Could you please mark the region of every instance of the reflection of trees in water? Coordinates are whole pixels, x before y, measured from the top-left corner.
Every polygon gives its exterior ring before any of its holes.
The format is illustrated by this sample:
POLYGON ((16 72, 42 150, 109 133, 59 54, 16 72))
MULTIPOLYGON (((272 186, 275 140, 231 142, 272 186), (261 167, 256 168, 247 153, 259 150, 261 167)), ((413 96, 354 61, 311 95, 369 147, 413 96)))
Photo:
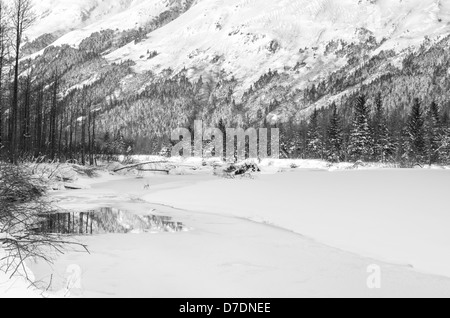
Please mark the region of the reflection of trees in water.
POLYGON ((95 234, 118 233, 143 232, 155 231, 162 232, 178 232, 184 229, 183 223, 172 221, 172 218, 166 216, 146 215, 137 215, 127 212, 110 208, 104 208, 95 211, 76 213, 60 213, 40 216, 41 220, 39 228, 35 231, 42 233, 79 234, 95 234))

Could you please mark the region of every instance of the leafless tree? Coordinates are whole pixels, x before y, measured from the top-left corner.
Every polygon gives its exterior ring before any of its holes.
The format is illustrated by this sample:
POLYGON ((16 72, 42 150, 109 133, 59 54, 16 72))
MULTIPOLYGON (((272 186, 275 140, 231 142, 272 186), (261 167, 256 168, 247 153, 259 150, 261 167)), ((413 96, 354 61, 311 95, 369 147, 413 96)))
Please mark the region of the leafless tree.
POLYGON ((4 113, 5 113, 3 89, 4 73, 7 62, 9 58, 11 44, 10 39, 11 31, 11 27, 9 18, 9 8, 3 0, 0 0, 0 151, 3 146, 4 138, 4 131, 5 127, 4 122, 4 113))
POLYGON ((11 11, 11 21, 13 29, 14 39, 13 47, 14 55, 14 74, 13 89, 10 121, 11 119, 10 130, 10 158, 12 163, 16 164, 18 159, 17 134, 18 111, 19 105, 19 73, 20 51, 24 37, 24 33, 31 27, 35 20, 35 16, 33 10, 33 5, 32 0, 14 0, 13 7, 11 11))

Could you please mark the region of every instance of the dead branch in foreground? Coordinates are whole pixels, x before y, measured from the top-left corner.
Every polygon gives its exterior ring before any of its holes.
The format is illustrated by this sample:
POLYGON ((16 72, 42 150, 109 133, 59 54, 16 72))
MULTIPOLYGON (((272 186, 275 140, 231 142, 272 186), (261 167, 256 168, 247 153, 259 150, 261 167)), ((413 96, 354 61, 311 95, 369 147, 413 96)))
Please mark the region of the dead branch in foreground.
POLYGON ((39 232, 40 224, 42 215, 49 215, 59 212, 52 205, 43 198, 45 188, 42 181, 32 176, 31 172, 19 167, 0 162, 0 245, 7 254, 0 261, 0 270, 13 276, 20 273, 30 280, 26 271, 25 261, 29 259, 41 259, 52 264, 52 254, 63 254, 69 247, 81 249, 89 253, 87 246, 77 242, 71 241, 65 236, 51 233, 39 232))
MULTIPOLYGON (((124 167, 122 167, 114 170, 112 171, 116 173, 123 170, 136 168, 140 166, 151 164, 166 164, 170 162, 164 161, 155 161, 153 162, 145 162, 136 164, 128 165, 124 167)), ((147 171, 149 171, 148 169, 147 171)))

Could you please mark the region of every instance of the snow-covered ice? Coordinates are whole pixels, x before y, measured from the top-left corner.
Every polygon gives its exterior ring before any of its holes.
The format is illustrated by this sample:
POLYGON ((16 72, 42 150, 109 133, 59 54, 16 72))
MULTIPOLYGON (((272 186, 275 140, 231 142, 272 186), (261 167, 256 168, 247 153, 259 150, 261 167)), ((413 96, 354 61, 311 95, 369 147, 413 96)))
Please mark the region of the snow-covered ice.
POLYGON ((345 171, 331 172, 309 171, 262 176, 254 180, 242 180, 238 181, 218 180, 149 195, 144 198, 149 201, 172 205, 181 208, 196 211, 208 211, 260 221, 275 225, 315 239, 321 242, 366 256, 406 265, 411 265, 418 270, 450 277, 450 255, 447 250, 450 244, 448 201, 450 171, 440 170, 371 170, 369 171, 345 171))
POLYGON ((58 258, 53 269, 41 263, 30 265, 37 279, 45 282, 53 272, 54 288, 58 290, 63 287, 67 267, 75 265, 82 269, 81 281, 84 297, 361 297, 450 297, 449 258, 447 253, 450 239, 446 226, 449 218, 446 208, 447 181, 449 172, 444 170, 372 170, 331 172, 316 169, 257 175, 254 180, 242 179, 226 180, 206 174, 161 176, 148 174, 143 181, 134 177, 103 175, 102 179, 89 179, 90 190, 64 191, 55 192, 53 197, 63 208, 82 209, 109 206, 138 213, 160 213, 185 224, 190 230, 182 233, 136 234, 123 235, 111 234, 80 238, 84 243, 88 244, 92 254, 68 253, 58 258), (382 289, 374 290, 367 288, 368 267, 374 264, 382 268, 382 289), (150 190, 144 190, 143 185, 150 182, 150 190))

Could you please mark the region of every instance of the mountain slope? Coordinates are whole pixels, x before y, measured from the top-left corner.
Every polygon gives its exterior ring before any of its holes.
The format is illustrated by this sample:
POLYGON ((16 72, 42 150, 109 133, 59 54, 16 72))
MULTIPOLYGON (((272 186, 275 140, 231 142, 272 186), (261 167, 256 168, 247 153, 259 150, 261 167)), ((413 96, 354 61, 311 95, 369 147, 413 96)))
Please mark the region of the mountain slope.
MULTIPOLYGON (((345 62, 322 56, 329 41, 340 39, 349 42, 357 42, 369 36, 374 36, 378 42, 385 40, 378 50, 394 49, 398 51, 407 47, 420 44, 426 36, 433 37, 449 33, 450 13, 450 2, 435 0, 420 1, 416 0, 313 0, 198 0, 185 14, 149 34, 146 40, 139 43, 131 43, 107 55, 110 62, 131 59, 137 63, 135 69, 140 72, 150 70, 156 72, 169 68, 179 71, 184 68, 192 69, 194 73, 217 73, 223 70, 243 81, 245 88, 270 69, 294 68, 299 63, 306 65, 297 76, 302 82, 331 71, 345 62), (155 58, 148 59, 146 53, 150 50, 159 53, 155 58), (314 48, 314 52, 303 52, 304 48, 309 49, 314 48)), ((58 39, 53 45, 69 44, 76 45, 93 33, 102 30, 124 30, 141 27, 175 4, 177 1, 159 0, 140 0, 112 1, 84 0, 80 2, 45 0, 35 7, 40 14, 38 24, 30 32, 31 38, 41 34, 64 30, 75 29, 58 39)))
POLYGON ((413 98, 421 98, 426 105, 433 100, 446 108, 450 107, 448 72, 450 68, 449 44, 450 24, 450 2, 435 0, 229 0, 154 0, 114 1, 86 0, 76 5, 69 2, 58 4, 45 0, 41 5, 40 18, 29 32, 30 40, 41 34, 53 34, 30 48, 25 55, 23 67, 37 73, 46 88, 52 83, 56 71, 61 77, 59 83, 64 104, 70 109, 76 109, 88 90, 93 104, 101 110, 99 129, 116 134, 120 132, 136 140, 141 137, 157 139, 168 135, 172 127, 189 126, 198 117, 211 124, 224 123, 230 125, 255 126, 270 123, 287 123, 296 127, 315 108, 326 108, 334 101, 342 110, 348 123, 350 105, 355 94, 366 93, 370 102, 380 92, 387 110, 402 109, 401 117, 406 114, 413 98), (60 18, 68 23, 57 23, 60 18))
POLYGON ((43 34, 56 32, 68 35, 59 39, 55 44, 77 44, 84 38, 88 37, 91 33, 110 28, 124 30, 142 26, 153 18, 180 1, 162 0, 123 0, 115 1, 93 0, 81 0, 77 1, 69 0, 46 0, 42 1, 36 1, 34 5, 34 11, 38 20, 28 32, 27 36, 32 40, 43 34))
POLYGON ((232 0, 204 0, 199 2, 177 20, 150 34, 147 40, 137 44, 132 43, 108 55, 107 58, 112 61, 131 59, 137 63, 136 70, 159 70, 169 67, 179 70, 183 67, 217 72, 222 69, 244 81, 248 85, 270 69, 294 68, 298 62, 308 64, 298 77, 311 78, 318 74, 332 70, 338 61, 323 56, 327 44, 332 40, 341 39, 348 42, 360 41, 362 37, 373 35, 378 41, 387 40, 378 50, 394 49, 398 50, 421 43, 426 35, 431 37, 449 32, 448 24, 450 20, 450 3, 432 0, 422 1, 410 0, 406 1, 396 0, 365 1, 347 0, 317 0, 313 1, 299 0, 257 0, 252 1, 232 0), (155 58, 150 60, 139 58, 149 49, 161 53, 155 58), (300 49, 317 47, 317 51, 306 55, 300 49), (364 29, 368 32, 358 32, 364 29))

